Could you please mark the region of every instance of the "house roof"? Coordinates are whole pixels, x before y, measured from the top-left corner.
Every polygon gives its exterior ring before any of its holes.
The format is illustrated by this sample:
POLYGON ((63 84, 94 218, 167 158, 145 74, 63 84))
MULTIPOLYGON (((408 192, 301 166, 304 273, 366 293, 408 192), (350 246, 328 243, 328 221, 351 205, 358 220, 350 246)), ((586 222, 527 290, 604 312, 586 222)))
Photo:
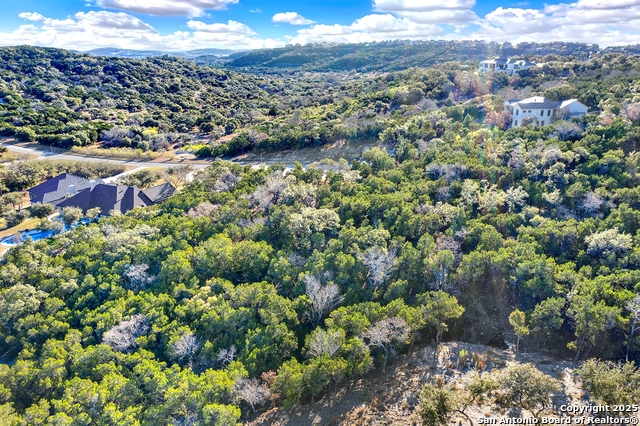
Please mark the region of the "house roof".
POLYGON ((560 104, 560 102, 548 100, 543 97, 532 97, 526 99, 514 102, 513 103, 518 105, 522 109, 553 109, 557 108, 560 104))
POLYGON ((176 188, 168 182, 164 184, 160 185, 149 188, 142 191, 154 204, 165 201, 176 192, 176 188))
POLYGON ((577 103, 585 107, 586 109, 586 105, 583 104, 576 99, 568 99, 570 100, 566 100, 561 103, 558 108, 564 108, 574 103, 577 103))
POLYGON ((113 210, 125 213, 137 207, 146 207, 154 204, 152 200, 138 188, 134 186, 113 185, 99 184, 94 187, 84 191, 59 203, 57 207, 65 207, 72 206, 81 208, 85 212, 90 209, 99 207, 103 215, 107 214, 113 210))
POLYGON ((80 192, 91 187, 92 185, 104 183, 101 179, 91 181, 75 175, 65 173, 46 181, 28 190, 30 197, 32 203, 46 203, 55 204, 63 199, 70 194, 74 186, 76 192, 80 192))

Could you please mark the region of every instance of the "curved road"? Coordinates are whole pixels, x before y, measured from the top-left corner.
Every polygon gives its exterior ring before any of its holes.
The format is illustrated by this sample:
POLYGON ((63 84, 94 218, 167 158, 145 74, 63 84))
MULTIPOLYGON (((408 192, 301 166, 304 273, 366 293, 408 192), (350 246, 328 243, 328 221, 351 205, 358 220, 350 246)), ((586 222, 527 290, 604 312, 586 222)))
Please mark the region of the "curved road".
POLYGON ((188 165, 195 169, 202 169, 208 167, 208 164, 194 164, 189 161, 185 161, 172 163, 162 163, 131 160, 121 160, 106 158, 93 157, 64 154, 52 154, 48 151, 26 148, 8 144, 0 144, 5 147, 11 152, 22 154, 34 155, 42 159, 51 159, 107 163, 123 165, 141 168, 151 168, 155 167, 162 168, 169 168, 182 165, 188 165))

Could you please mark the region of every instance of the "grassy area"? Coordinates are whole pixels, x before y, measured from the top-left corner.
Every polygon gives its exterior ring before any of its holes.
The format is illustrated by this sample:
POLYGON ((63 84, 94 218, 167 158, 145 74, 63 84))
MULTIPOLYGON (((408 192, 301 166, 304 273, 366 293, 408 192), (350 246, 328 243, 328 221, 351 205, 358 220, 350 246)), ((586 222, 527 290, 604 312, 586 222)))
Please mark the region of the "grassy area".
POLYGON ((41 219, 30 219, 14 227, 6 229, 0 232, 0 238, 4 238, 13 234, 17 232, 22 231, 26 229, 33 229, 39 224, 41 219))

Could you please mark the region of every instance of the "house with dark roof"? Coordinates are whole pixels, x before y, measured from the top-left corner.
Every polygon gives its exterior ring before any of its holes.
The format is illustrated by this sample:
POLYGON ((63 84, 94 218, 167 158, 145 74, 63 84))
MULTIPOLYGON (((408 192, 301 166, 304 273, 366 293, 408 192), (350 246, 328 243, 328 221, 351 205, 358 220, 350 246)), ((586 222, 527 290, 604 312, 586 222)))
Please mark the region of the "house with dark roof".
POLYGON ((536 125, 548 125, 555 121, 583 115, 588 112, 588 107, 574 99, 562 101, 552 101, 538 96, 520 100, 513 99, 505 101, 504 107, 505 111, 511 112, 512 118, 512 127, 520 127, 527 124, 536 125))
POLYGON ((70 196, 75 195, 96 185, 104 183, 101 179, 92 180, 88 180, 84 178, 65 173, 46 181, 28 190, 31 203, 47 203, 56 206, 70 196))
POLYGON ((146 207, 155 204, 140 189, 134 186, 114 185, 100 184, 81 192, 59 203, 57 207, 62 208, 71 206, 80 208, 85 212, 90 209, 99 208, 102 215, 108 215, 115 211, 123 214, 137 207, 146 207))
POLYGON ((135 186, 100 184, 76 194, 76 195, 66 199, 58 204, 59 209, 72 206, 81 208, 85 212, 94 208, 99 208, 102 215, 109 215, 113 212, 124 214, 135 208, 142 207, 147 207, 164 201, 177 191, 170 183, 161 185, 144 190, 144 191, 135 186))
POLYGON ((176 193, 176 189, 173 185, 169 183, 164 184, 160 185, 146 189, 142 191, 154 204, 160 203, 167 200, 170 197, 176 193))

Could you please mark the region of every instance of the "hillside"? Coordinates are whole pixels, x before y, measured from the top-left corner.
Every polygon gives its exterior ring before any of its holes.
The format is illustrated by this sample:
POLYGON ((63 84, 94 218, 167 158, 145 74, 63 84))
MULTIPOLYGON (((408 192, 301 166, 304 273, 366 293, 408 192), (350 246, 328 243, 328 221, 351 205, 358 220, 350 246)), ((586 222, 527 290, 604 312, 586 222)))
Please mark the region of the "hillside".
MULTIPOLYGON (((203 157, 241 156, 254 159, 270 150, 269 159, 288 163, 254 167, 217 159, 163 204, 105 217, 50 238, 14 246, 0 261, 0 415, 10 426, 57 424, 230 426, 244 421, 307 424, 315 420, 337 424, 451 424, 481 413, 532 417, 564 399, 633 407, 640 398, 640 73, 640 57, 613 52, 586 60, 548 55, 540 66, 514 74, 476 74, 453 62, 390 72, 288 72, 259 75, 200 66, 184 59, 165 57, 142 60, 96 57, 52 49, 20 47, 0 49, 0 130, 6 136, 52 144, 110 146, 161 151, 177 144, 203 157), (574 97, 590 108, 588 114, 536 126, 513 127, 503 100, 536 94, 556 101, 574 97), (295 153, 306 146, 331 158, 343 146, 351 161, 326 159, 302 166, 295 153), (434 345, 443 347, 439 364, 429 368, 428 352, 434 345), (515 349, 522 364, 504 365, 515 349)), ((100 177, 110 170, 62 162, 24 161, 2 166, 0 204, 7 219, 21 220, 44 206, 22 207, 23 189, 62 170, 100 177)))
MULTIPOLYGON (((422 423, 420 417, 420 392, 425 384, 438 382, 447 387, 462 387, 479 373, 492 378, 497 378, 507 365, 518 363, 530 363, 544 373, 561 381, 562 391, 554 401, 557 405, 544 412, 546 418, 562 418, 560 404, 580 406, 596 403, 589 396, 572 363, 536 353, 524 353, 516 358, 513 352, 484 346, 458 342, 448 342, 440 348, 438 359, 434 357, 434 347, 426 347, 398 356, 385 374, 375 371, 348 383, 336 391, 328 391, 323 398, 315 403, 289 409, 277 408, 263 408, 261 413, 245 423, 246 426, 256 426, 260 425, 279 426, 369 425, 373 426, 392 425, 418 425, 422 423), (465 351, 484 362, 480 369, 459 362, 458 354, 465 351)), ((528 414, 515 412, 487 397, 484 401, 470 404, 464 412, 476 425, 479 418, 499 419, 511 416, 524 418, 528 414)), ((447 420, 447 424, 469 424, 467 418, 460 413, 455 413, 447 420)))
POLYGON ((178 52, 146 51, 126 49, 108 48, 100 48, 85 52, 85 53, 96 56, 101 56, 136 59, 146 59, 152 57, 165 56, 165 55, 188 59, 193 59, 204 56, 208 56, 223 57, 238 53, 238 50, 222 49, 199 49, 190 51, 178 52))
POLYGON ((273 94, 279 92, 278 83, 253 76, 199 66, 186 60, 166 56, 144 60, 98 57, 61 50, 29 47, 0 48, 0 108, 4 111, 0 120, 0 129, 10 133, 16 125, 30 129, 19 136, 26 140, 34 140, 63 147, 82 146, 97 142, 100 132, 116 126, 136 127, 136 132, 122 131, 117 144, 145 150, 151 147, 166 148, 181 137, 177 133, 186 134, 205 123, 213 130, 230 133, 252 121, 250 111, 266 113, 274 104, 273 94), (120 143, 125 136, 128 142, 120 143))
MULTIPOLYGON (((508 43, 501 45, 494 42, 472 41, 390 41, 386 42, 354 44, 320 44, 300 46, 288 46, 284 48, 263 50, 235 54, 229 57, 230 61, 226 66, 230 68, 239 68, 255 71, 264 71, 284 69, 291 69, 320 72, 335 71, 397 71, 415 67, 430 67, 435 65, 453 61, 474 63, 498 55, 513 56, 531 58, 552 55, 585 59, 592 53, 596 53, 599 49, 598 45, 560 42, 542 44, 536 43, 521 43, 515 47, 508 43)), ((194 60, 200 64, 207 64, 207 57, 199 57, 194 60)))

